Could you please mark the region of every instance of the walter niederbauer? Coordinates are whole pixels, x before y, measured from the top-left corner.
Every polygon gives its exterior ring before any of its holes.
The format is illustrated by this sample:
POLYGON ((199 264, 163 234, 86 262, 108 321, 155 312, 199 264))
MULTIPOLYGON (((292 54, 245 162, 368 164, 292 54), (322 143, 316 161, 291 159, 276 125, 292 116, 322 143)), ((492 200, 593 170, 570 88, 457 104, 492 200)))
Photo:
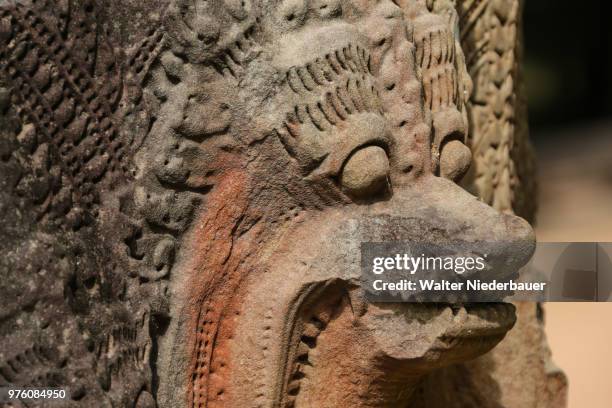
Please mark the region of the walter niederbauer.
MULTIPOLYGON (((511 280, 507 282, 499 282, 495 280, 484 282, 480 280, 467 280, 464 282, 453 282, 445 280, 436 281, 430 279, 418 280, 418 289, 430 291, 461 291, 465 290, 472 291, 543 291, 547 282, 515 282, 511 280)), ((385 282, 382 280, 375 280, 372 285, 374 290, 381 291, 387 291, 385 290, 395 291, 399 290, 404 291, 410 291, 417 290, 417 282, 402 279, 394 282, 385 282)))

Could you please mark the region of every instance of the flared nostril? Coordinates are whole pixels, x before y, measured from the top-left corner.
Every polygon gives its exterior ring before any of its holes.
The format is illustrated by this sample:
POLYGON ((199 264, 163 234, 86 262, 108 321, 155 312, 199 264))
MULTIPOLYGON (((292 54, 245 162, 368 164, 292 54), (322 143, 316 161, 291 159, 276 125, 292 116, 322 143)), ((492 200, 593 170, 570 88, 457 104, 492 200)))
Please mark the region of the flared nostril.
POLYGON ((376 196, 387 192, 389 187, 389 161, 385 150, 378 146, 368 146, 354 152, 343 167, 341 174, 340 183, 347 194, 353 197, 362 199, 376 196))

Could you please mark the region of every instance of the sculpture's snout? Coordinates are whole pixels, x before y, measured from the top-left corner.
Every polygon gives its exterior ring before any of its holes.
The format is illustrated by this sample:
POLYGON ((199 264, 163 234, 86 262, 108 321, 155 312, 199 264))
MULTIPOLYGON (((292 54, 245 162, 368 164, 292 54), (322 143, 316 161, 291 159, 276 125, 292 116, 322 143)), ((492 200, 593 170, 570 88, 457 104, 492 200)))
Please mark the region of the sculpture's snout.
POLYGON ((528 222, 518 216, 501 213, 475 197, 451 181, 440 177, 427 177, 415 187, 415 191, 398 192, 398 199, 402 201, 407 200, 413 201, 412 194, 418 194, 425 204, 425 208, 421 208, 419 217, 428 230, 425 234, 430 237, 428 242, 435 242, 440 239, 450 241, 467 243, 467 247, 478 253, 487 254, 487 260, 491 267, 478 274, 477 278, 501 278, 518 277, 518 270, 528 262, 535 249, 535 234, 528 222))

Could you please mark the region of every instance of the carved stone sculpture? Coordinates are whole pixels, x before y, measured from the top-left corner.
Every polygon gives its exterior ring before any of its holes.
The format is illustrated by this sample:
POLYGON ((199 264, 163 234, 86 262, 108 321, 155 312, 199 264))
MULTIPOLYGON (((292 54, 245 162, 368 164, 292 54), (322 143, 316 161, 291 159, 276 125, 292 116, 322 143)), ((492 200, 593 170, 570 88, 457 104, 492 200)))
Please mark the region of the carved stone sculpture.
MULTIPOLYGON (((530 226, 517 216, 498 212, 454 183, 464 176, 476 151, 476 187, 490 188, 479 174, 494 165, 478 162, 483 146, 472 143, 485 132, 469 97, 488 83, 501 84, 492 73, 470 78, 471 55, 464 55, 466 22, 482 3, 511 8, 516 1, 384 0, 166 0, 130 1, 14 0, 0 2, 0 273, 0 385, 68 387, 72 406, 203 407, 415 407, 427 403, 427 385, 440 368, 465 363, 491 350, 516 323, 513 305, 369 304, 359 285, 359 245, 365 241, 504 241, 500 253, 517 269, 529 258, 534 239, 530 226)), ((507 161, 512 143, 505 141, 507 161)))

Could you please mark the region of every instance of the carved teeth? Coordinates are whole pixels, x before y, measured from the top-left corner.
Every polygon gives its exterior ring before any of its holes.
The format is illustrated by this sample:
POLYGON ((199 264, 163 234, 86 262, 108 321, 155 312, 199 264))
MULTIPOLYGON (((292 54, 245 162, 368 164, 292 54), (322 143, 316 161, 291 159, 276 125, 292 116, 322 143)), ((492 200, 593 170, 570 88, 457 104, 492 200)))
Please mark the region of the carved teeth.
POLYGON ((328 324, 331 319, 331 311, 326 309, 327 310, 323 310, 316 314, 316 317, 313 318, 313 322, 318 325, 317 321, 324 326, 320 328, 322 329, 328 324))
POLYGON ((303 336, 305 336, 308 338, 314 339, 320 334, 321 330, 321 329, 314 324, 312 323, 307 323, 304 325, 303 332, 303 336))
POLYGON ((310 348, 314 348, 316 345, 316 337, 306 336, 308 335, 302 335, 300 340, 310 348))
POLYGON ((286 401, 284 405, 285 408, 292 408, 296 405, 295 404, 296 397, 291 395, 286 397, 286 401))
POLYGON ((294 380, 288 385, 287 392, 290 395, 297 395, 299 392, 300 388, 300 384, 299 380, 294 380))
POLYGON ((304 343, 303 342, 299 342, 296 354, 297 356, 297 361, 302 364, 305 365, 311 365, 309 360, 308 359, 308 354, 310 350, 310 347, 304 343))
POLYGON ((303 365, 298 363, 299 364, 296 364, 295 370, 292 377, 293 379, 298 380, 304 378, 306 375, 304 371, 304 367, 303 365))

